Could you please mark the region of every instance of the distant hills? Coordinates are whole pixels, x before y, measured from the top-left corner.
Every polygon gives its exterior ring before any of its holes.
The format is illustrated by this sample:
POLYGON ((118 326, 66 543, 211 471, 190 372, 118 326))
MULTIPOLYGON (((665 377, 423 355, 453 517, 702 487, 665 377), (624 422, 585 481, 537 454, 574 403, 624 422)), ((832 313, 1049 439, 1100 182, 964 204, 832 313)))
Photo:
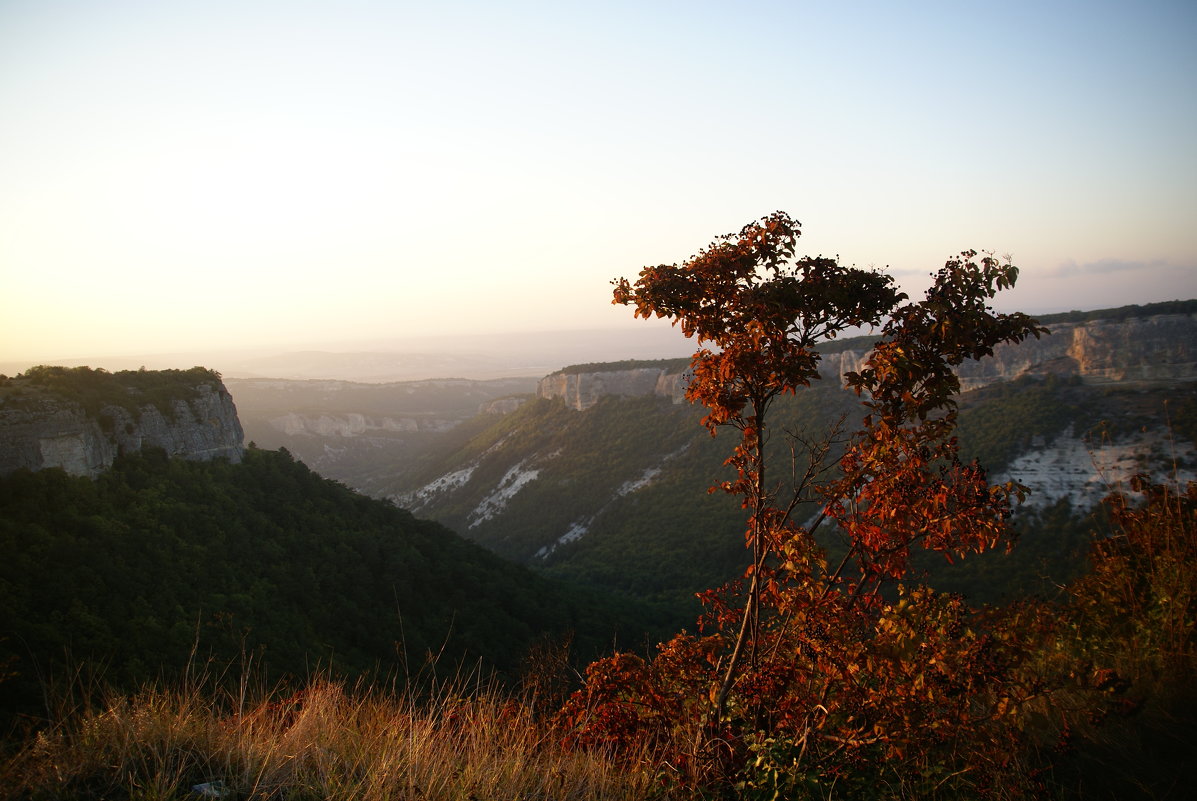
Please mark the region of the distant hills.
MULTIPOLYGON (((379 497, 389 494, 376 489, 404 482, 418 468, 428 448, 439 448, 473 427, 458 428, 500 399, 518 396, 524 399, 536 388, 536 377, 521 377, 486 380, 446 379, 370 384, 328 380, 294 381, 289 380, 225 378, 225 383, 236 399, 238 415, 251 441, 264 448, 286 447, 317 472, 379 497)), ((482 426, 493 412, 487 412, 476 424, 482 426)))
MULTIPOLYGON (((731 440, 711 437, 697 423, 704 412, 680 400, 685 359, 654 362, 593 363, 568 367, 542 379, 537 394, 506 415, 482 414, 429 437, 389 466, 375 461, 355 486, 435 519, 504 556, 565 580, 615 590, 692 612, 694 593, 741 571, 743 514, 727 496, 705 492, 719 478, 731 440)), ((1197 413, 1197 300, 1048 318, 1059 334, 1007 350, 964 371, 975 390, 963 394, 960 434, 964 456, 977 458, 1000 478, 1014 478, 1038 490, 1019 523, 1028 533, 1013 560, 976 560, 948 570, 932 564, 947 585, 993 600, 1051 573, 1073 569, 1087 529, 1078 521, 1109 486, 1134 470, 1192 476, 1197 413), (1068 534, 1038 536, 1047 528, 1068 534)), ((860 414, 854 396, 840 389, 834 375, 861 363, 872 340, 856 337, 831 343, 825 381, 779 404, 778 428, 816 439, 842 414, 860 414)), ((358 455, 376 450, 366 436, 305 431, 279 438, 279 442, 339 456, 331 475, 349 476, 358 455)), ((778 459, 788 460, 788 438, 777 436, 778 459)))
POLYGON ((107 370, 172 369, 185 365, 203 364, 229 378, 278 378, 296 380, 335 380, 376 383, 453 378, 486 379, 540 376, 569 364, 627 358, 654 359, 688 354, 688 344, 679 332, 662 324, 614 329, 497 332, 489 335, 415 336, 398 339, 358 342, 311 344, 306 346, 172 353, 153 353, 113 356, 99 354, 84 358, 0 362, 0 373, 13 375, 39 363, 66 366, 104 366, 107 370))

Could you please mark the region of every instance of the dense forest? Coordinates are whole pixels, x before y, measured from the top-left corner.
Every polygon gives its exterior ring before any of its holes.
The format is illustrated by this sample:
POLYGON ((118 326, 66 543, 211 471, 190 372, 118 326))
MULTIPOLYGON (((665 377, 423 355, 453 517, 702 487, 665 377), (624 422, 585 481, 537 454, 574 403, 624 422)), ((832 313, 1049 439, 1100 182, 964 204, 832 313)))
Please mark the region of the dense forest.
POLYGON ((98 672, 97 681, 124 688, 189 667, 255 665, 264 677, 304 676, 320 666, 342 676, 419 673, 435 658, 441 671, 476 668, 515 675, 537 640, 573 638, 580 659, 609 647, 618 631, 633 640, 643 635, 647 620, 629 604, 617 609, 597 594, 571 591, 503 561, 440 526, 317 476, 286 452, 250 449, 243 464, 201 463, 166 458, 160 450, 125 456, 97 480, 68 476, 60 470, 20 471, 0 479, 0 646, 9 678, 0 685, 3 709, 32 711, 42 704, 42 683, 82 664, 98 672))

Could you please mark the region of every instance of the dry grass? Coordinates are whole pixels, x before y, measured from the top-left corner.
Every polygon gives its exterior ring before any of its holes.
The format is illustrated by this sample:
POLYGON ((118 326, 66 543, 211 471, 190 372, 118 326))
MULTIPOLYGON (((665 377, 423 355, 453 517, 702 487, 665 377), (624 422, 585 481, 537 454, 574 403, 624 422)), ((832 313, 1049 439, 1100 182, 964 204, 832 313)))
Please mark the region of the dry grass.
POLYGON ((542 801, 640 799, 659 795, 646 772, 596 753, 567 749, 546 722, 535 719, 530 706, 495 691, 463 693, 443 688, 416 702, 410 693, 347 687, 334 681, 314 680, 292 697, 266 693, 258 700, 186 690, 147 689, 132 697, 115 697, 98 709, 74 713, 41 734, 2 767, 0 798, 179 799, 200 797, 191 788, 202 783, 222 782, 225 799, 350 800, 542 801))

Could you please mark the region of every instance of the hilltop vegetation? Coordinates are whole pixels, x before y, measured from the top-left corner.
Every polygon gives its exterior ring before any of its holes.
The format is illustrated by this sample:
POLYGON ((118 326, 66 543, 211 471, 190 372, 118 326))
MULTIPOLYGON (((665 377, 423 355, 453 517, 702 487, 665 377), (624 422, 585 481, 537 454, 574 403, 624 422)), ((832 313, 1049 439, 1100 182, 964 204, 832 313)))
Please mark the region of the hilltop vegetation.
POLYGON ((136 419, 142 407, 152 405, 167 417, 174 417, 174 402, 192 400, 197 396, 201 385, 220 386, 221 374, 202 367, 195 367, 188 370, 119 371, 111 373, 101 368, 49 366, 30 367, 19 376, 0 379, 0 400, 18 407, 40 397, 49 395, 80 405, 89 416, 97 417, 105 406, 115 406, 126 410, 136 419))
POLYGON ((554 372, 553 375, 573 375, 587 373, 613 372, 646 368, 660 369, 668 373, 681 373, 690 365, 690 358, 676 358, 674 359, 648 360, 631 359, 619 361, 575 364, 564 367, 554 372))
POLYGON ((1146 316, 1172 314, 1197 314, 1197 298, 1188 300, 1177 300, 1126 306, 1098 310, 1065 312, 1040 316, 1039 322, 1046 325, 1054 323, 1078 323, 1099 320, 1113 321, 1146 316))

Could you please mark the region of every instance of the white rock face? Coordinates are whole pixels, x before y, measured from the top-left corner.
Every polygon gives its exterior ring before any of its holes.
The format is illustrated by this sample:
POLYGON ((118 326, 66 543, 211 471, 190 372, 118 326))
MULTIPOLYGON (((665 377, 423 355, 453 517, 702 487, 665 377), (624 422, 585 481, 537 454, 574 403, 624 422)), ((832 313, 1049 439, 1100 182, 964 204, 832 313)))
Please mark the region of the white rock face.
MULTIPOLYGON (((1025 375, 1044 375, 1077 376, 1087 383, 1142 381, 1159 382, 1190 380, 1197 376, 1197 315, 1174 314, 1109 321, 1096 320, 1085 323, 1066 323, 1050 326, 1051 333, 1040 338, 996 347, 992 357, 963 363, 958 370, 962 390, 969 391, 1002 380, 1012 380, 1025 375)), ((851 350, 824 356, 824 378, 859 371, 868 357, 867 350, 851 350)))
POLYGON ((492 518, 504 509, 509 501, 526 485, 539 477, 540 469, 527 469, 522 461, 508 470, 494 490, 481 501, 472 513, 469 528, 474 528, 483 522, 492 518))
POLYGON ((305 434, 324 436, 355 437, 378 432, 394 433, 399 432, 414 432, 423 429, 441 430, 441 426, 446 424, 442 421, 424 421, 423 425, 414 418, 370 417, 357 413, 331 414, 311 414, 289 413, 269 420, 270 426, 290 436, 305 434))
POLYGON ((81 406, 54 396, 40 397, 35 403, 14 408, 0 408, 0 475, 22 468, 34 470, 59 467, 72 474, 94 477, 108 468, 119 453, 140 451, 144 447, 163 448, 169 455, 192 459, 226 458, 237 463, 243 456, 243 433, 232 399, 222 385, 204 384, 196 387, 197 395, 190 401, 176 401, 170 417, 165 416, 153 405, 143 406, 135 416, 121 406, 104 407, 96 418, 89 418, 81 406))
POLYGON ((54 434, 38 438, 38 451, 42 467, 60 467, 72 475, 90 475, 98 469, 96 462, 103 459, 102 455, 98 459, 90 457, 87 439, 81 431, 75 434, 54 434))
POLYGON ((445 494, 450 493, 466 485, 479 465, 475 462, 461 469, 443 475, 412 493, 405 495, 392 496, 391 500, 397 504, 413 510, 417 510, 438 497, 445 494))
POLYGON ((537 387, 537 398, 563 398, 568 407, 581 411, 594 405, 604 396, 631 396, 656 395, 670 398, 675 403, 679 403, 685 398, 685 375, 681 373, 672 373, 661 367, 646 367, 622 370, 602 371, 583 373, 554 373, 542 379, 537 387))
MULTIPOLYGON (((1028 375, 1078 376, 1087 383, 1140 381, 1161 382, 1197 379, 1197 315, 1173 314, 1119 320, 1056 324, 1048 336, 996 347, 993 357, 963 363, 958 370, 962 391, 976 389, 992 383, 1028 375)), ((683 402, 688 374, 667 372, 664 368, 636 368, 625 370, 550 375, 541 380, 537 390, 538 398, 563 398, 568 407, 581 411, 591 407, 604 395, 632 396, 653 394, 683 402)), ((860 370, 871 351, 863 348, 824 355, 822 374, 825 380, 860 370)))
POLYGON ((501 398, 482 404, 479 410, 479 414, 486 414, 505 415, 514 412, 526 402, 526 398, 516 397, 510 397, 508 398, 501 398))
POLYGON ((582 518, 573 522, 567 531, 551 544, 540 548, 534 555, 534 559, 545 559, 554 552, 558 547, 578 540, 588 533, 595 518, 591 516, 582 518))
POLYGON ((1175 453, 1173 442, 1167 431, 1162 429, 1137 432, 1116 442, 1089 442, 1068 434, 1059 437, 1049 445, 1038 447, 1015 460, 1005 472, 994 477, 995 482, 1015 481, 1032 489, 1025 505, 1031 508, 1043 508, 1067 497, 1074 508, 1091 508, 1110 492, 1127 489, 1128 480, 1137 473, 1147 473, 1155 477, 1166 476, 1182 484, 1197 478, 1194 470, 1175 468, 1176 457, 1192 456, 1192 447, 1187 445, 1185 453, 1175 453))

